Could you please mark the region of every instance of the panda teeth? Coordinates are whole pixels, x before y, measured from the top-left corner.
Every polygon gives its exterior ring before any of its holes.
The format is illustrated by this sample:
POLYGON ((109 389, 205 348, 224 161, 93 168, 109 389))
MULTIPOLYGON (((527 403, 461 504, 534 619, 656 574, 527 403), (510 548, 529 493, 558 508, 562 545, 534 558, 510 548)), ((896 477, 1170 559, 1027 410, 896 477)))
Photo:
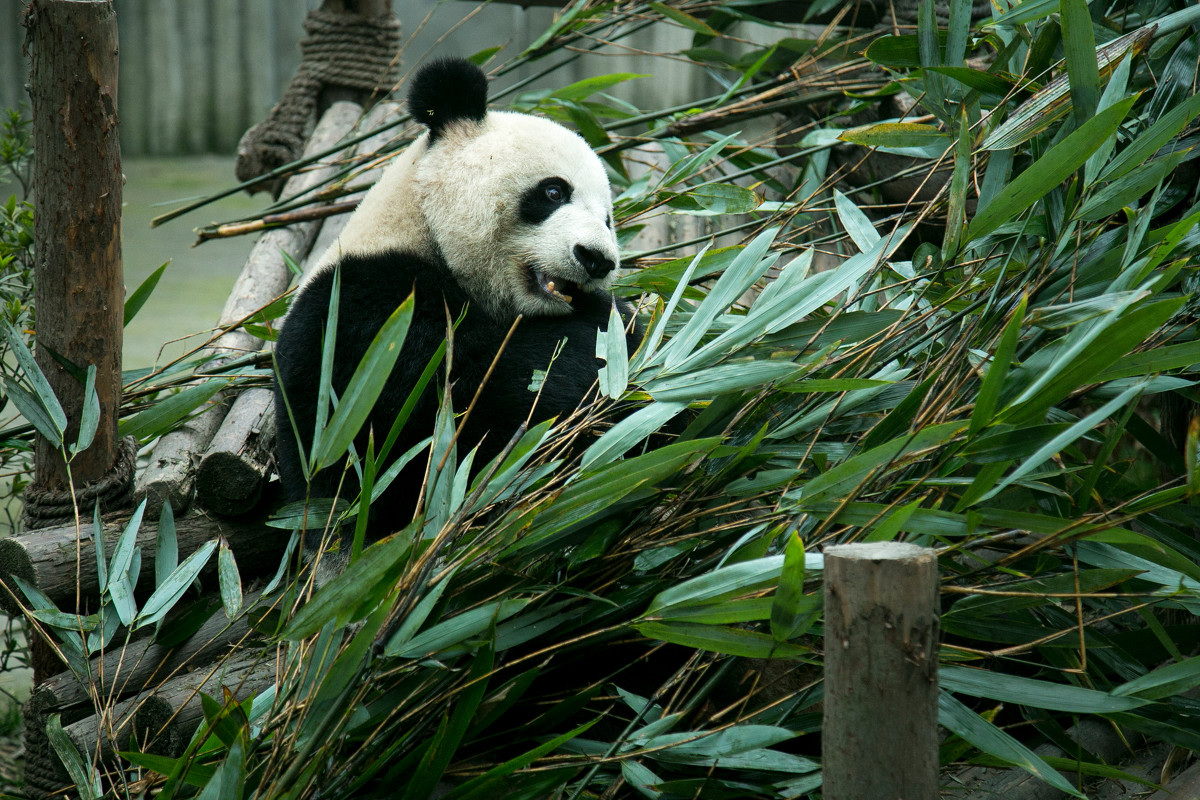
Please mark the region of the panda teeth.
POLYGON ((561 299, 568 303, 572 303, 573 299, 570 295, 564 294, 558 291, 553 280, 549 280, 545 284, 546 291, 553 296, 561 299))

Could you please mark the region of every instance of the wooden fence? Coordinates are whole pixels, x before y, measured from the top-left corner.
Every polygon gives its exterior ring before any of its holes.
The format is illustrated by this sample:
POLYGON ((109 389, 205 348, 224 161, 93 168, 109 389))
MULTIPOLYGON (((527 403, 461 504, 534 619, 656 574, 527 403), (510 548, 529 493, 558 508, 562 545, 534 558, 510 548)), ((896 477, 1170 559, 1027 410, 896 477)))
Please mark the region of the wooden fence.
MULTIPOLYGON (((119 96, 122 150, 125 156, 233 152, 242 133, 265 116, 289 82, 300 59, 298 44, 306 11, 319 5, 316 0, 115 0, 120 36, 120 73, 119 96)), ((492 46, 506 45, 511 53, 533 40, 551 21, 556 9, 495 5, 484 8, 442 41, 442 36, 479 6, 472 2, 431 3, 426 0, 395 0, 394 6, 403 26, 402 67, 407 70, 434 52, 466 56, 492 46)), ((24 106, 27 111, 28 58, 23 53, 24 28, 20 20, 27 0, 1 0, 0 5, 0 108, 24 106)), ((660 101, 683 81, 705 79, 677 65, 666 65, 669 75, 659 74, 651 86, 635 87, 628 99, 660 101)), ((689 47, 690 33, 660 25, 657 29, 637 36, 635 45, 649 49, 679 49, 689 47)), ((554 78, 556 82, 583 78, 585 69, 607 72, 638 71, 630 57, 620 56, 575 65, 554 78)))

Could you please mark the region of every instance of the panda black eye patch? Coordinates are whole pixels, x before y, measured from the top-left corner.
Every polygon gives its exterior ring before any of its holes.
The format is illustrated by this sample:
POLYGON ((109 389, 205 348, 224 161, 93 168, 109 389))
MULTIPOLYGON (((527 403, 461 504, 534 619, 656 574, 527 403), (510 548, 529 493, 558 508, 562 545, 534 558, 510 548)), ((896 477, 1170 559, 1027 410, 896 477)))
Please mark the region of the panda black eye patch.
POLYGON ((537 185, 526 190, 522 195, 519 208, 519 216, 524 223, 535 225, 544 222, 552 213, 571 199, 571 185, 563 179, 556 177, 542 179, 537 185))

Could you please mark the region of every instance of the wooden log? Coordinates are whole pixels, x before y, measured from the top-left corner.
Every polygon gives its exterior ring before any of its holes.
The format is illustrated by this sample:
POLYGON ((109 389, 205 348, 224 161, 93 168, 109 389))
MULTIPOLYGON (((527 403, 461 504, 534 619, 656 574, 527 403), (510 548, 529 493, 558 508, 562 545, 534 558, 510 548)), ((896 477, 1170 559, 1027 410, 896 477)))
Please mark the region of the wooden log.
MULTIPOLYGON (((11 615, 19 614, 18 597, 21 605, 28 603, 11 577, 18 576, 38 587, 62 609, 74 607, 77 583, 81 596, 95 596, 99 588, 95 564, 94 544, 88 525, 78 539, 73 525, 42 529, 11 538, 0 539, 0 609, 11 615)), ((244 577, 259 567, 272 570, 278 562, 287 534, 265 526, 262 519, 216 520, 196 513, 175 520, 180 561, 215 537, 223 537, 230 545, 244 577)), ((153 587, 157 523, 146 517, 135 539, 141 549, 141 567, 138 589, 145 591, 153 587)), ((105 551, 111 554, 127 517, 107 520, 104 525, 105 551)), ((208 567, 215 573, 214 557, 208 567)))
MULTIPOLYGON (((93 442, 72 461, 72 478, 76 489, 109 474, 118 454, 117 420, 121 397, 121 360, 124 282, 121 253, 122 176, 117 118, 117 25, 112 0, 32 0, 26 16, 32 58, 31 95, 33 118, 33 183, 37 193, 34 226, 37 323, 37 362, 66 413, 68 422, 64 439, 68 444, 77 440, 84 401, 84 385, 51 355, 51 350, 82 368, 95 364, 101 418, 93 442)), ((35 487, 61 492, 69 487, 65 462, 58 446, 38 435, 35 453, 35 487)))
MULTIPOLYGON (((164 500, 169 499, 176 514, 184 513, 195 495, 196 463, 209 446, 234 398, 222 390, 206 409, 187 424, 160 439, 151 454, 151 468, 142 473, 135 484, 134 501, 148 500, 148 514, 156 516, 164 500)), ((257 241, 240 274, 221 314, 219 326, 228 326, 239 322, 286 291, 292 276, 282 257, 283 252, 300 261, 307 256, 321 224, 319 220, 266 231, 257 241)), ((329 108, 309 141, 305 153, 312 154, 333 146, 349 132, 360 114, 359 106, 342 103, 329 108)), ((239 328, 220 336, 209 349, 217 357, 207 366, 210 370, 243 354, 261 349, 263 341, 239 328)), ((284 190, 289 193, 301 192, 326 179, 333 167, 321 167, 292 177, 284 190)))
POLYGON ((234 403, 197 468, 196 484, 197 498, 202 506, 215 513, 233 517, 252 511, 261 497, 272 459, 275 437, 274 394, 270 389, 254 388, 242 392, 234 403))
POLYGON ((111 759, 117 751, 133 748, 160 755, 179 756, 203 719, 200 692, 221 699, 225 689, 242 702, 271 686, 275 679, 275 662, 266 651, 252 651, 226 659, 196 672, 178 676, 153 691, 118 703, 105 715, 91 715, 64 727, 65 731, 82 753, 92 756, 98 754, 101 760, 111 759))
MULTIPOLYGON (((250 632, 247 614, 243 613, 230 622, 225 616, 218 607, 212 617, 189 639, 172 649, 156 644, 150 635, 92 660, 90 674, 96 677, 97 692, 104 698, 120 699, 129 694, 142 691, 153 681, 161 682, 219 658, 230 648, 243 642, 250 632)), ((68 670, 50 678, 39 685, 24 706, 24 743, 29 765, 36 765, 27 777, 36 793, 51 795, 69 784, 70 780, 49 743, 45 731, 46 718, 51 714, 60 714, 60 724, 67 726, 93 715, 96 709, 88 689, 68 670)), ((245 607, 248 611, 257 603, 258 594, 245 597, 245 607)))
MULTIPOLYGON (((243 599, 243 610, 232 620, 228 619, 221 608, 219 598, 211 597, 215 613, 190 637, 175 647, 165 647, 156 643, 153 636, 146 636, 123 647, 114 647, 102 657, 97 655, 90 661, 89 672, 99 697, 119 699, 171 678, 184 671, 193 671, 224 656, 228 650, 241 645, 251 633, 249 616, 259 599, 259 593, 248 593, 243 599)), ((93 702, 88 686, 81 684, 72 671, 64 671, 44 681, 35 691, 42 697, 38 705, 44 709, 67 710, 83 707, 92 710, 93 702)))
MULTIPOLYGON (((196 491, 201 505, 217 514, 234 515, 251 512, 260 497, 269 472, 275 439, 273 392, 263 389, 249 389, 237 398, 200 462, 196 477, 196 491)), ((305 275, 309 274, 326 250, 336 239, 349 217, 342 215, 327 220, 322 224, 305 261, 305 275)), ((404 111, 399 103, 384 103, 376 106, 364 117, 358 127, 369 130, 382 125, 404 111)), ((358 144, 357 152, 372 153, 388 141, 395 131, 387 130, 358 144)), ((355 179, 356 183, 369 183, 376 179, 381 167, 355 179)))
POLYGON ((937 680, 938 612, 937 565, 935 551, 904 543, 890 542, 833 546, 825 549, 825 699, 822 735, 823 795, 826 800, 861 800, 865 798, 938 798, 937 680), (886 717, 887 732, 881 735, 880 722, 886 717))

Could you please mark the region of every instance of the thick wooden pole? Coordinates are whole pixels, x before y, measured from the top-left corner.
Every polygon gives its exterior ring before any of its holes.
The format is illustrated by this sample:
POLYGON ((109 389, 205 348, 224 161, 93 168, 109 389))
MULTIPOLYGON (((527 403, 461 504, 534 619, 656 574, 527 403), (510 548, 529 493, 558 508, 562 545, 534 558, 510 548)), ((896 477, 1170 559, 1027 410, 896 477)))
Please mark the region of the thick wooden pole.
POLYGON ((822 737, 823 763, 823 797, 828 800, 930 800, 938 798, 937 655, 939 624, 936 556, 932 550, 905 543, 874 543, 833 546, 825 549, 825 692, 822 737))
MULTIPOLYGON (((34 139, 36 335, 36 359, 68 416, 67 443, 76 441, 83 402, 83 384, 51 356, 50 349, 84 369, 95 364, 102 420, 91 447, 74 459, 70 471, 77 487, 107 475, 117 455, 117 413, 120 404, 124 285, 121 254, 122 175, 117 122, 118 36, 112 0, 32 0, 27 15, 32 57, 31 88, 34 139)), ((68 486, 63 454, 39 436, 35 458, 35 486, 60 491, 68 486)))

